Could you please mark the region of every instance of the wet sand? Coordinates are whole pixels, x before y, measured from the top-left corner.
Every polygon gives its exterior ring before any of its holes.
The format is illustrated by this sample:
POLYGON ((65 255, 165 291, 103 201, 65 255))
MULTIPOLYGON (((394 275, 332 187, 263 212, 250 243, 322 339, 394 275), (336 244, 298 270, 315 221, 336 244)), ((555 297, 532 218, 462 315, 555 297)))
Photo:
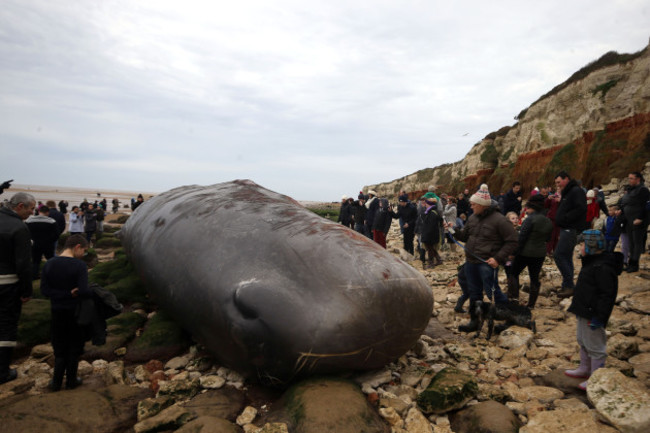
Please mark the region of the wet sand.
POLYGON ((0 202, 11 197, 18 192, 26 192, 32 194, 36 200, 44 203, 48 200, 54 200, 57 205, 60 200, 66 200, 69 204, 69 210, 73 205, 78 205, 86 198, 89 202, 100 201, 105 198, 107 199, 109 211, 112 207, 112 199, 117 197, 120 202, 120 211, 126 211, 130 212, 130 206, 131 198, 136 198, 141 193, 144 197, 146 201, 157 193, 149 192, 127 191, 79 188, 60 186, 26 185, 13 184, 10 188, 4 191, 0 196, 0 202))

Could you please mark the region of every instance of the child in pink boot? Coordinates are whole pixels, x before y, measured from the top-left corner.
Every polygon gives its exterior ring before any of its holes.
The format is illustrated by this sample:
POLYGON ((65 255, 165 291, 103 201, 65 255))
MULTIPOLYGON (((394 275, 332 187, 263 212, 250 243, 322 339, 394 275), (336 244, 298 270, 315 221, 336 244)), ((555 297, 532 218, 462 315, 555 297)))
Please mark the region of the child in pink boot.
MULTIPOLYGON (((580 346, 580 364, 577 369, 564 371, 567 376, 588 379, 595 370, 604 366, 606 357, 606 337, 605 328, 612 311, 616 299, 618 287, 618 278, 623 268, 623 257, 621 253, 605 251, 605 236, 598 230, 585 230, 579 237, 582 266, 574 291, 573 299, 568 311, 577 315, 577 341, 580 346)), ((586 380, 579 385, 580 389, 585 390, 587 385, 586 380)))

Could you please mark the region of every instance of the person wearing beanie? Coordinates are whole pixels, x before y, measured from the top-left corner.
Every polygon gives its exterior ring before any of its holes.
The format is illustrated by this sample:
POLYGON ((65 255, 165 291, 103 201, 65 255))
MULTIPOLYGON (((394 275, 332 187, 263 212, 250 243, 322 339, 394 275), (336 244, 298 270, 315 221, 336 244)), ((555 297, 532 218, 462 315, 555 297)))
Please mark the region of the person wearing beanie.
POLYGON ((529 297, 527 307, 533 309, 540 291, 541 283, 539 277, 546 254, 546 243, 550 238, 553 228, 551 220, 544 215, 544 196, 537 194, 529 198, 525 206, 525 211, 527 215, 522 224, 519 232, 518 249, 514 262, 512 276, 513 281, 508 284, 508 299, 519 299, 519 276, 524 268, 528 268, 530 280, 529 297))
POLYGON ((499 303, 507 302, 507 297, 498 289, 497 272, 499 264, 503 265, 508 261, 508 257, 514 254, 517 247, 517 235, 513 226, 499 211, 497 206, 493 206, 491 197, 487 185, 482 184, 479 190, 470 197, 470 205, 473 212, 462 229, 455 232, 455 239, 466 242, 465 247, 466 261, 464 266, 470 299, 470 310, 471 320, 468 325, 460 325, 459 330, 463 332, 475 331, 478 327, 478 319, 474 307, 477 301, 482 300, 484 291, 491 300, 494 292, 494 302, 499 303))
MULTIPOLYGON (((616 300, 618 287, 618 278, 623 268, 623 255, 618 252, 610 253, 605 251, 605 236, 598 230, 586 230, 578 237, 582 267, 577 280, 572 301, 568 311, 577 316, 577 327, 576 331, 577 341, 580 347, 580 363, 577 369, 564 371, 567 376, 587 379, 595 370, 604 366, 606 358, 606 326, 616 300)), ((580 383, 579 388, 585 390, 587 385, 587 381, 580 383)))

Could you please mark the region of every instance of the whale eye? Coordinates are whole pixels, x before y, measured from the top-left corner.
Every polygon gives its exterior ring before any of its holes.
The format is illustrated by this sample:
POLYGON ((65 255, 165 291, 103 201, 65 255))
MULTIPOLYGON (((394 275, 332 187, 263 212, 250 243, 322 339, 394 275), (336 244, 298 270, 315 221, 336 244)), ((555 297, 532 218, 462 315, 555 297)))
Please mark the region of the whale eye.
POLYGON ((257 319, 259 316, 259 312, 254 308, 255 304, 251 302, 246 301, 246 293, 251 291, 246 289, 250 286, 239 286, 235 291, 233 297, 234 304, 243 317, 247 319, 257 319))

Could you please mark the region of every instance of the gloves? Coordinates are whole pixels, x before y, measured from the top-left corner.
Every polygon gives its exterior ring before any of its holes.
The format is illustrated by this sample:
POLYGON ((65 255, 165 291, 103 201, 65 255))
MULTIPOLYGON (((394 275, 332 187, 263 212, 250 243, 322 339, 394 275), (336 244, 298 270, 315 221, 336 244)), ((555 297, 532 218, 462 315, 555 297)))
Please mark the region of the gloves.
POLYGON ((604 328, 604 326, 606 325, 596 318, 593 318, 588 322, 590 329, 594 330, 600 328, 604 328))

